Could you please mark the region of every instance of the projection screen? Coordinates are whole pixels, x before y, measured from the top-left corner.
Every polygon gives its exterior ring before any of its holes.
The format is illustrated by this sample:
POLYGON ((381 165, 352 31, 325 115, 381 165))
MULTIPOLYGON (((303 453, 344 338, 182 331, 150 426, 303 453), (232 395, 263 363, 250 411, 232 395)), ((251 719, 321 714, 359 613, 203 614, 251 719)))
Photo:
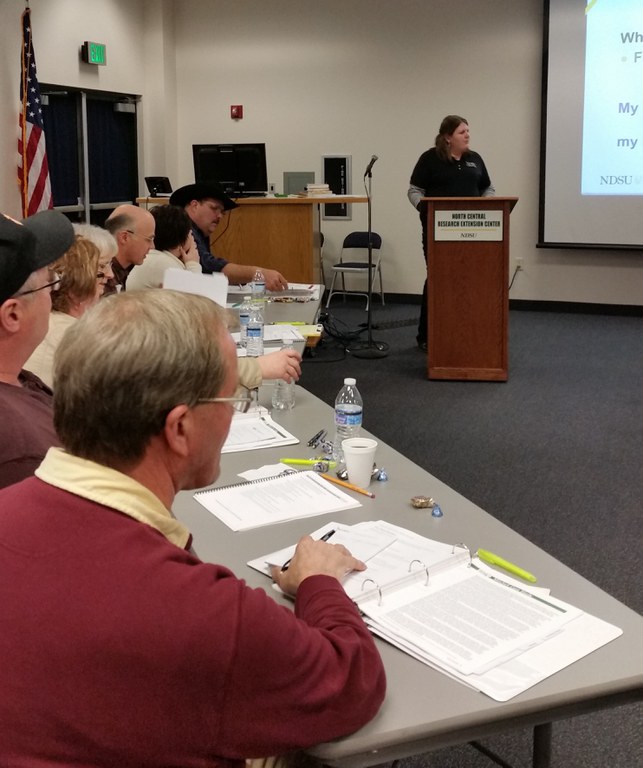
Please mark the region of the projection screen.
POLYGON ((643 0, 545 0, 545 22, 543 64, 543 93, 539 241, 541 247, 643 248, 643 0))

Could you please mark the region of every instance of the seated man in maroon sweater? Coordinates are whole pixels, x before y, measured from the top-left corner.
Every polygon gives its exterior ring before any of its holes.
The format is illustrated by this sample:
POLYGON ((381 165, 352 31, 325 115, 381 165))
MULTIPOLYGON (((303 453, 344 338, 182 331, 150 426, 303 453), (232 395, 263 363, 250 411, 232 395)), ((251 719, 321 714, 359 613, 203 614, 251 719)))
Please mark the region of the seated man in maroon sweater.
POLYGON ((0 488, 19 481, 33 474, 49 447, 58 444, 52 421, 52 392, 37 376, 23 369, 25 363, 47 333, 51 309, 50 294, 61 280, 50 269, 50 265, 62 256, 74 242, 73 226, 61 212, 51 210, 38 213, 21 223, 0 214, 0 420, 0 488))
POLYGON ((64 449, 52 447, 33 477, 0 491, 0 581, 2 585, 0 656, 0 765, 156 767, 239 766, 244 759, 278 755, 355 732, 378 712, 386 690, 382 661, 363 621, 338 581, 347 571, 366 567, 339 545, 302 538, 287 571, 273 573, 281 588, 296 596, 294 612, 278 604, 261 589, 250 589, 223 566, 204 563, 190 551, 190 532, 169 512, 176 492, 212 484, 219 474, 220 452, 230 426, 237 382, 235 349, 221 309, 207 298, 156 289, 122 294, 101 302, 69 329, 58 350, 55 365, 54 423, 64 449))

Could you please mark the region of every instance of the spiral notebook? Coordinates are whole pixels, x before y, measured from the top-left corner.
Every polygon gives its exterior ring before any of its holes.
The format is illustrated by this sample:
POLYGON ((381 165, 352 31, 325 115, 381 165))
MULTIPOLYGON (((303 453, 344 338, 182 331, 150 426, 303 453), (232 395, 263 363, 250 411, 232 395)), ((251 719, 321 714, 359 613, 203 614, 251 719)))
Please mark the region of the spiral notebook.
POLYGON ((322 478, 313 471, 302 471, 196 492, 193 497, 208 510, 234 531, 239 531, 305 517, 335 512, 361 506, 360 502, 322 478))

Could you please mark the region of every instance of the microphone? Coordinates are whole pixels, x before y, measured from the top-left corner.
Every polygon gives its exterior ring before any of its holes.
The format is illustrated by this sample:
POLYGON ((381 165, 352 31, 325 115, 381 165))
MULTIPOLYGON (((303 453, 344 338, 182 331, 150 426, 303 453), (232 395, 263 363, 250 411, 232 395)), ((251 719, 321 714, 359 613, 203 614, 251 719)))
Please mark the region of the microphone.
POLYGON ((364 174, 364 177, 368 176, 371 172, 372 168, 374 164, 378 159, 378 155, 373 155, 371 158, 364 174))

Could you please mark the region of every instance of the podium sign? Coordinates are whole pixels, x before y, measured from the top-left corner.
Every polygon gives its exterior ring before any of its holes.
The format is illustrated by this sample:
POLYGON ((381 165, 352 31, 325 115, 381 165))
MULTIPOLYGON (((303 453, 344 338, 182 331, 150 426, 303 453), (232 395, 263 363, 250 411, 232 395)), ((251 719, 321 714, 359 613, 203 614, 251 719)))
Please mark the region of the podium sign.
POLYGON ((436 241, 449 241, 472 240, 503 241, 503 212, 496 210, 446 210, 435 212, 434 222, 435 226, 434 237, 436 241))
POLYGON ((509 265, 509 215, 518 198, 495 197, 469 198, 427 198, 428 298, 428 379, 506 381, 508 377, 508 287, 509 265))

